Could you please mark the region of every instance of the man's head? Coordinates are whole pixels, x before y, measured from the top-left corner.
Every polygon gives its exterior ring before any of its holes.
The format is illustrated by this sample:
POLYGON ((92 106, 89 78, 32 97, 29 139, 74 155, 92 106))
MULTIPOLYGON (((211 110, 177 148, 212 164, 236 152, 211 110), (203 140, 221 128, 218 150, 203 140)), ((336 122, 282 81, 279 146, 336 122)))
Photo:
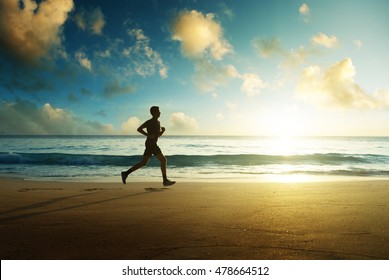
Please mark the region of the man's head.
POLYGON ((160 115, 159 107, 157 106, 153 106, 150 108, 150 112, 153 117, 159 117, 160 115))

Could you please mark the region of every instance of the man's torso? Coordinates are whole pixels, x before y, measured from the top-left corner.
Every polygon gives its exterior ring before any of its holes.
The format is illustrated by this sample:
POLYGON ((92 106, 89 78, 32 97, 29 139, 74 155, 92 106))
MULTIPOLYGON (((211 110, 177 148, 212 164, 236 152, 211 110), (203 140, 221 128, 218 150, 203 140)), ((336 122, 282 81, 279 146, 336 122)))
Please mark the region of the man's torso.
POLYGON ((149 135, 148 140, 151 139, 149 140, 153 139, 156 143, 157 142, 160 132, 160 123, 158 120, 152 119, 150 119, 145 123, 147 132, 150 136, 149 135))

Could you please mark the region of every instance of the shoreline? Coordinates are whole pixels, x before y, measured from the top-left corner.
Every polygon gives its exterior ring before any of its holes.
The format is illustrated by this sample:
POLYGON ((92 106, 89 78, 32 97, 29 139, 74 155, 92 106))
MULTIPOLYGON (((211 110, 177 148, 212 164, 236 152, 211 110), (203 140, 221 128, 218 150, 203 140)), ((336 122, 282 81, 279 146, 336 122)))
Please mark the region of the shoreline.
POLYGON ((180 182, 171 187, 164 187, 157 182, 130 182, 125 185, 118 183, 31 181, 0 177, 2 203, 0 207, 0 237, 3 242, 0 259, 202 259, 318 259, 322 260, 355 259, 371 260, 389 259, 389 180, 378 180, 290 183, 268 182, 180 182))
MULTIPOLYGON (((183 183, 304 183, 327 182, 363 181, 389 181, 389 176, 355 176, 333 175, 329 175, 325 176, 321 175, 291 174, 292 175, 267 174, 257 176, 238 176, 214 178, 170 177, 175 181, 183 183)), ((47 182, 81 183, 121 183, 120 171, 117 176, 73 177, 31 177, 23 175, 0 173, 0 180, 5 179, 16 179, 28 181, 47 182)), ((157 176, 152 177, 138 176, 135 174, 130 177, 129 183, 156 183, 161 182, 161 178, 157 176)))

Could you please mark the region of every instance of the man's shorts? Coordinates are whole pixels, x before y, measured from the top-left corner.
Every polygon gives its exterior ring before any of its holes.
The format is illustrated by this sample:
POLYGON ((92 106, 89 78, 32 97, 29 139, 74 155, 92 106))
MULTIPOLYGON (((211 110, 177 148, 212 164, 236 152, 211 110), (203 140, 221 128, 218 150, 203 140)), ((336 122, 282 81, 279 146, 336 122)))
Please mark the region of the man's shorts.
POLYGON ((150 156, 155 155, 161 154, 162 153, 161 149, 160 149, 155 141, 150 141, 148 138, 145 143, 145 146, 146 148, 144 152, 144 155, 150 156))

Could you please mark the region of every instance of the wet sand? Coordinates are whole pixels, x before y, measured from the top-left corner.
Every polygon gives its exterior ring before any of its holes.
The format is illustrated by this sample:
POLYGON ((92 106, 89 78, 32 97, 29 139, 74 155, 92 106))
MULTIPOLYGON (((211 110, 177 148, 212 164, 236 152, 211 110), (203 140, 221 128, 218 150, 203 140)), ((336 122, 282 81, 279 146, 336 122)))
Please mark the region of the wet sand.
POLYGON ((0 221, 1 259, 195 259, 269 259, 282 260, 289 259, 318 260, 359 259, 366 260, 389 259, 389 180, 299 183, 249 183, 225 182, 211 183, 205 182, 181 183, 165 188, 159 183, 104 183, 27 181, 19 179, 0 178, 0 221))

